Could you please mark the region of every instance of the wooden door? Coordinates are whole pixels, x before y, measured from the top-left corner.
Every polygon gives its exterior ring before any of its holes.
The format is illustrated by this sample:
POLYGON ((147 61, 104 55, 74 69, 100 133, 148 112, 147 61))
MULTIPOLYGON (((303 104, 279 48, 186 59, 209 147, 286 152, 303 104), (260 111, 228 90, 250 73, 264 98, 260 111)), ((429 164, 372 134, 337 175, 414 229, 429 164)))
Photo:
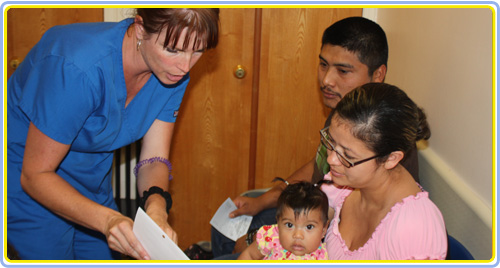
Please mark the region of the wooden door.
POLYGON ((14 7, 7 10, 7 61, 3 64, 7 64, 6 69, 8 78, 14 72, 15 68, 21 62, 32 47, 38 42, 45 31, 51 27, 57 25, 61 25, 80 22, 96 22, 103 21, 103 8, 18 8, 14 7))
POLYGON ((254 36, 254 25, 255 9, 220 9, 221 31, 217 48, 204 54, 191 71, 191 81, 186 91, 177 121, 170 155, 173 166, 173 178, 170 188, 173 198, 172 214, 169 220, 179 236, 179 245, 182 250, 199 240, 210 240, 210 219, 225 199, 234 197, 248 188, 248 171, 250 152, 250 130, 254 36), (247 73, 243 79, 236 78, 233 73, 237 65, 244 66, 247 73))

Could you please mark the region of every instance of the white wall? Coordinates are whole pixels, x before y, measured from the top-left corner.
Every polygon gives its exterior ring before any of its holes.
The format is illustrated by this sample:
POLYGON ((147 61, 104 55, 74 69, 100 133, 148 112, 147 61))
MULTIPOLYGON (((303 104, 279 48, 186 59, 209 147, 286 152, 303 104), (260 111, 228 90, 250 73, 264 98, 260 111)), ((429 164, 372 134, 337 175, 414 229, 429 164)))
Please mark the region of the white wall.
MULTIPOLYGON (((410 97, 423 108, 427 115, 432 134, 428 147, 419 153, 433 171, 424 174, 434 174, 445 181, 456 195, 472 209, 476 215, 487 227, 492 228, 493 180, 493 146, 493 118, 493 87, 492 38, 493 12, 488 8, 381 8, 364 12, 365 16, 377 21, 386 32, 389 43, 389 55, 387 83, 396 85, 407 92, 410 97)), ((465 240, 474 235, 474 230, 459 230, 458 225, 456 229, 465 240)), ((448 219, 447 225, 452 226, 459 215, 455 214, 448 219)), ((439 192, 441 188, 435 187, 430 197, 447 194, 439 192)), ((491 235, 485 242, 490 249, 485 255, 491 257, 491 235)), ((432 184, 431 178, 420 177, 424 184, 432 184)), ((448 201, 449 211, 456 211, 455 205, 448 201)))
POLYGON ((104 8, 104 21, 109 22, 116 22, 121 20, 125 18, 133 17, 135 10, 134 8, 104 8))
POLYGON ((486 8, 468 9, 457 8, 453 9, 430 8, 426 9, 378 9, 378 21, 387 33, 390 48, 387 81, 401 87, 420 105, 425 109, 431 127, 432 135, 429 146, 449 167, 456 171, 473 190, 491 207, 492 201, 492 11, 486 8))

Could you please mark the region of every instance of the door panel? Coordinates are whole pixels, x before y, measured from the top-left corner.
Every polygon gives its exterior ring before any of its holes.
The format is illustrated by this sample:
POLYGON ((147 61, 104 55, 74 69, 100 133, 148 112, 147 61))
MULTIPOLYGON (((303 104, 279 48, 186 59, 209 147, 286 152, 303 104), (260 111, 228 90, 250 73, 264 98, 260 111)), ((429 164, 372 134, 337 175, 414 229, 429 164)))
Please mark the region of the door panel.
POLYGON ((14 72, 15 68, 9 66, 11 62, 16 59, 21 62, 32 47, 38 42, 45 31, 53 26, 81 22, 96 22, 103 21, 103 8, 11 8, 7 10, 7 69, 7 78, 14 72))
POLYGON ((254 19, 255 9, 220 9, 221 30, 217 49, 207 51, 191 71, 191 80, 184 97, 177 121, 170 155, 173 166, 173 178, 170 188, 174 200, 171 216, 169 220, 179 236, 179 246, 183 249, 198 240, 210 240, 210 219, 225 199, 232 198, 247 189, 248 181, 251 97, 252 91, 252 75, 254 19), (232 72, 237 65, 243 65, 247 73, 243 79, 236 78, 232 72))

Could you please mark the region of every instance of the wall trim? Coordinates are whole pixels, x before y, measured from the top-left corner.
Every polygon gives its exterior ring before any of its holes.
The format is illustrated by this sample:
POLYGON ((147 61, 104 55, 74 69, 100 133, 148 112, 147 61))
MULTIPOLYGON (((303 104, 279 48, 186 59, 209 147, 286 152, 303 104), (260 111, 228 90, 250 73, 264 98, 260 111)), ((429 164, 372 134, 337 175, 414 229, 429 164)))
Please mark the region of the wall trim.
POLYGON ((117 22, 129 17, 133 14, 134 10, 135 9, 127 8, 104 8, 104 21, 107 22, 117 22))
POLYGON ((372 21, 377 22, 378 16, 378 8, 363 8, 362 15, 362 17, 372 20, 372 21))
MULTIPOLYGON (((447 164, 430 148, 418 151, 425 159, 428 163, 456 193, 477 215, 491 230, 492 226, 492 219, 493 215, 491 205, 487 204, 473 189, 466 184, 464 179, 458 174, 447 164)), ((492 194, 493 198, 492 203, 496 203, 496 189, 492 187, 493 192, 492 194)))

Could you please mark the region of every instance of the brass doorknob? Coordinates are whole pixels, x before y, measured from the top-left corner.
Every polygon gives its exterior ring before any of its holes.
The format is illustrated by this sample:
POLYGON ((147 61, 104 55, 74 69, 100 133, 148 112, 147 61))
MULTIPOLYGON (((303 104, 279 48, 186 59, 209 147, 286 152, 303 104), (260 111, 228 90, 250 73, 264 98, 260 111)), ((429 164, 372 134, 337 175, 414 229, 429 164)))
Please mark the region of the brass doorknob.
POLYGON ((12 59, 9 63, 9 66, 13 69, 15 70, 19 66, 20 62, 18 58, 16 58, 12 59))
POLYGON ((237 65, 235 69, 234 70, 234 76, 239 79, 245 78, 244 77, 246 74, 246 72, 243 66, 241 65, 237 65))

